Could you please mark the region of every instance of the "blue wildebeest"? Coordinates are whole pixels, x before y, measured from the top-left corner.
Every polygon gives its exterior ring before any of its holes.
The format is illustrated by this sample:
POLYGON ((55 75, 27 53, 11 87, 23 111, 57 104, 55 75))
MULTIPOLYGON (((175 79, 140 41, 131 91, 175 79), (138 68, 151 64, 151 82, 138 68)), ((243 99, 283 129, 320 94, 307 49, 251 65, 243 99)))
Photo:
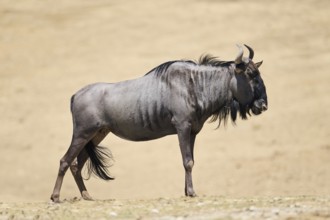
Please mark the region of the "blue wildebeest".
POLYGON ((209 118, 213 121, 226 122, 229 117, 235 122, 238 113, 242 119, 246 119, 252 113, 256 116, 267 109, 267 100, 266 89, 258 69, 263 62, 254 63, 252 60, 254 55, 253 49, 245 45, 249 52, 249 57, 243 57, 243 48, 239 46, 239 53, 234 61, 221 61, 208 55, 202 56, 198 62, 183 60, 167 62, 158 66, 140 78, 112 84, 106 83, 99 83, 88 85, 77 92, 71 99, 71 109, 73 120, 73 133, 71 145, 61 160, 57 178, 51 199, 55 202, 59 202, 60 191, 64 176, 68 168, 70 168, 83 199, 91 200, 83 181, 81 171, 86 161, 89 160, 88 173, 92 173, 105 180, 111 180, 114 178, 108 172, 108 161, 111 157, 110 152, 98 145, 106 136, 110 132, 124 139, 135 141, 145 141, 160 138, 167 135, 177 134, 185 171, 185 196, 196 196, 193 187, 191 174, 194 163, 194 144, 196 136, 201 130, 205 121, 209 118))

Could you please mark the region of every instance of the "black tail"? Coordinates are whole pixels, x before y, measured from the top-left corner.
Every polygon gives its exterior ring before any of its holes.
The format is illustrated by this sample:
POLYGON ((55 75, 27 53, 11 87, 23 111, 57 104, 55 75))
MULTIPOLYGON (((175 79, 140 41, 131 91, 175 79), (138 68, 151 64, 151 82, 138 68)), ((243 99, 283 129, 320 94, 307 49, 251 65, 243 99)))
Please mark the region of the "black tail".
POLYGON ((93 174, 100 178, 104 180, 114 180, 114 176, 113 178, 109 173, 108 169, 111 165, 112 167, 113 158, 110 150, 107 148, 100 146, 95 146, 90 140, 85 147, 85 149, 87 152, 89 156, 89 160, 87 162, 87 171, 88 175, 87 179, 89 179, 92 174, 93 174))

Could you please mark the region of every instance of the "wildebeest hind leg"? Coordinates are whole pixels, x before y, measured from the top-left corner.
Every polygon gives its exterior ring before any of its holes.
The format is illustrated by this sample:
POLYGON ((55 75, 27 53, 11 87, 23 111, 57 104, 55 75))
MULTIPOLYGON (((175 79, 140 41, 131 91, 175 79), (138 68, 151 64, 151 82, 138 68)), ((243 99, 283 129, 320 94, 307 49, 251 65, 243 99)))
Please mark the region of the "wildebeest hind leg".
POLYGON ((91 138, 96 133, 91 131, 87 132, 80 132, 74 131, 70 147, 60 161, 60 163, 58 175, 55 184, 53 192, 51 196, 51 200, 55 202, 60 202, 59 198, 60 196, 60 192, 64 177, 65 174, 67 170, 74 160, 79 154, 91 138))
MULTIPOLYGON (((81 195, 84 200, 93 200, 93 199, 89 194, 85 186, 81 173, 83 167, 86 162, 89 158, 89 156, 87 152, 84 147, 84 149, 82 149, 78 156, 76 160, 71 164, 70 169, 77 185, 80 191, 81 195)), ((106 136, 109 132, 104 129, 100 129, 92 139, 91 142, 94 147, 98 145, 106 136)))
POLYGON ((85 186, 81 173, 83 167, 88 158, 88 155, 85 149, 82 149, 82 150, 79 154, 76 160, 71 164, 70 169, 73 176, 81 194, 82 198, 85 200, 93 200, 91 196, 89 194, 85 186))

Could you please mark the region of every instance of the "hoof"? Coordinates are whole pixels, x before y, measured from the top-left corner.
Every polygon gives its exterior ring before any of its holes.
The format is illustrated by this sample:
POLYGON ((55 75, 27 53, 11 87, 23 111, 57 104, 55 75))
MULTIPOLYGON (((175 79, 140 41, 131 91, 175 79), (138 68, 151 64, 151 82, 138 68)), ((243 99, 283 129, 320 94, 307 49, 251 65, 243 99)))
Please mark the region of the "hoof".
POLYGON ((196 197, 197 197, 197 194, 196 193, 192 193, 190 194, 186 194, 187 197, 193 197, 191 198, 196 197))
POLYGON ((50 198, 52 202, 56 203, 60 203, 59 196, 55 195, 52 195, 51 198, 50 198))
POLYGON ((194 190, 186 190, 185 193, 186 196, 189 197, 197 197, 196 192, 195 194, 194 190))
POLYGON ((89 194, 87 191, 82 191, 82 193, 81 194, 83 199, 86 200, 90 201, 94 201, 94 200, 89 194))

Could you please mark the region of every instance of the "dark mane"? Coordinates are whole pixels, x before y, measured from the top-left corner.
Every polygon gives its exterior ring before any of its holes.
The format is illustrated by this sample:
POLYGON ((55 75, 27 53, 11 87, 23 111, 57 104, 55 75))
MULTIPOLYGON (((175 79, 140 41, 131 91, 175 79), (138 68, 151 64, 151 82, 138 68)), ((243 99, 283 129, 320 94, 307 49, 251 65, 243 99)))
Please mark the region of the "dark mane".
POLYGON ((234 61, 223 61, 216 58, 218 57, 215 57, 209 54, 205 54, 200 57, 196 63, 196 61, 188 60, 179 60, 169 61, 159 65, 151 70, 147 73, 144 75, 147 75, 152 72, 155 72, 157 75, 166 72, 167 70, 173 63, 180 62, 188 63, 201 66, 213 66, 218 67, 229 66, 234 61))
POLYGON ((230 99, 232 100, 227 100, 227 102, 211 115, 209 122, 211 123, 217 121, 218 119, 218 124, 217 128, 219 128, 222 122, 225 127, 227 123, 227 122, 229 118, 230 117, 233 124, 235 124, 238 115, 244 120, 248 119, 248 114, 250 117, 251 113, 250 112, 251 106, 244 106, 239 103, 236 99, 230 99))
POLYGON ((173 61, 169 61, 162 64, 154 68, 144 75, 147 75, 151 73, 152 72, 156 72, 157 74, 161 73, 166 72, 166 71, 169 67, 171 65, 176 62, 180 62, 177 60, 173 61))
POLYGON ((215 66, 215 67, 226 66, 230 65, 230 64, 234 62, 232 61, 224 61, 220 60, 216 57, 213 56, 209 54, 205 54, 200 57, 198 61, 198 65, 215 66))

